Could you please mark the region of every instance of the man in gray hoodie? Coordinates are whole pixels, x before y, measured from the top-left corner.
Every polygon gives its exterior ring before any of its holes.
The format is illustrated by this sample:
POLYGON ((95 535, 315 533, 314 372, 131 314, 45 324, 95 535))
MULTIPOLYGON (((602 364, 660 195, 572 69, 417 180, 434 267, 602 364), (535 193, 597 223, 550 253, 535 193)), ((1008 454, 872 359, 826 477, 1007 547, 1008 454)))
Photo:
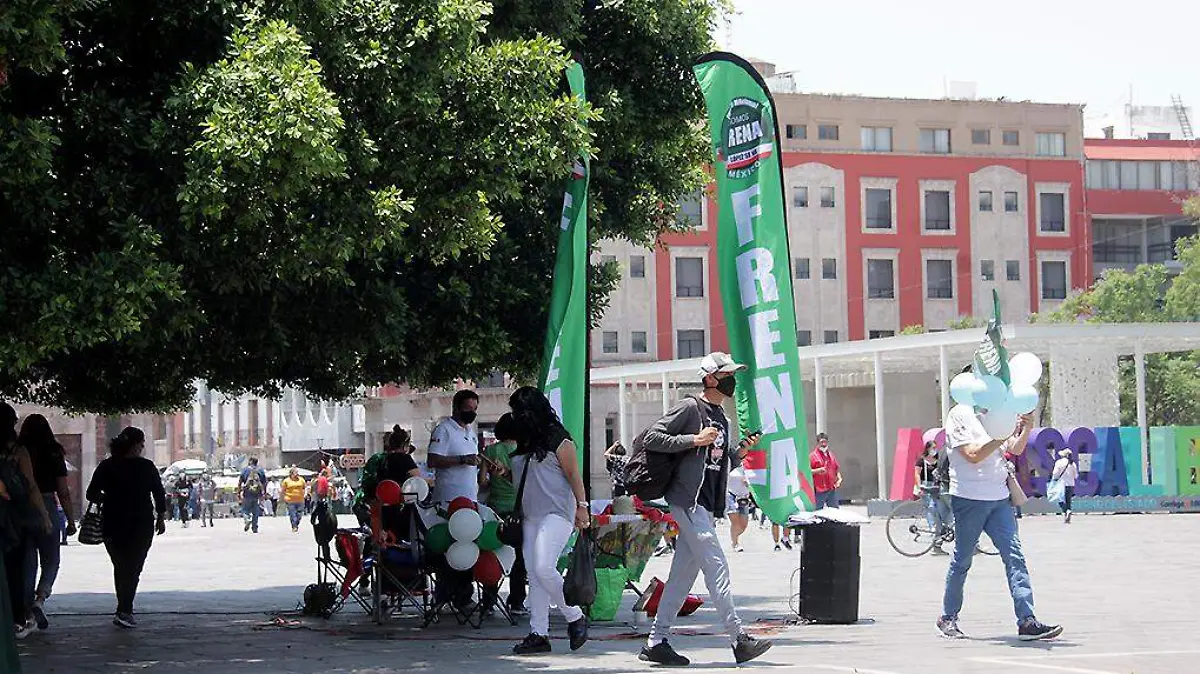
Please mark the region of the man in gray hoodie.
POLYGON ((704 388, 703 396, 686 398, 648 430, 644 438, 645 451, 680 455, 674 475, 666 490, 665 498, 679 529, 674 558, 647 644, 640 652, 639 660, 669 666, 687 666, 691 661, 674 651, 667 641, 671 626, 699 573, 703 573, 712 602, 720 614, 730 638, 736 662, 740 664, 761 656, 772 646, 769 641, 755 639, 744 632, 733 602, 728 564, 715 529, 715 519, 725 516, 728 475, 731 465, 740 463, 746 451, 757 443, 757 436, 748 437, 737 449, 732 449, 730 424, 721 406, 736 391, 735 373, 746 368, 724 353, 715 352, 702 359, 700 375, 704 388))

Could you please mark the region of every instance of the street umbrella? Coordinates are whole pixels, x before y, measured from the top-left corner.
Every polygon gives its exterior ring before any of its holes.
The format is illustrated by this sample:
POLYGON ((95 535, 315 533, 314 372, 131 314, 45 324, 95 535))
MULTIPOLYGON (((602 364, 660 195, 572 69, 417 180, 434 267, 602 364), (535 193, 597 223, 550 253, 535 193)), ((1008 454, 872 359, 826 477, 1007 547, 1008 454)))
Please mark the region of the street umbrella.
POLYGON ((204 461, 193 459, 184 459, 173 463, 168 467, 166 472, 171 473, 200 474, 208 470, 208 466, 204 461))

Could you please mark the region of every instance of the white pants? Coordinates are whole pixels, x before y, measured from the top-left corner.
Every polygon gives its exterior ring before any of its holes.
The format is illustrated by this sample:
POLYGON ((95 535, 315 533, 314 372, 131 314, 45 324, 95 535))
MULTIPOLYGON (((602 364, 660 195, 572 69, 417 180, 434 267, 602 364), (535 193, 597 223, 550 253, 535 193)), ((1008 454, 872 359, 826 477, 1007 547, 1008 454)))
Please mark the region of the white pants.
POLYGON ((670 511, 678 525, 679 531, 670 573, 660 600, 657 614, 652 626, 648 642, 651 647, 667 639, 671 628, 698 575, 702 572, 712 602, 732 642, 735 642, 743 628, 733 603, 729 568, 718 538, 712 514, 702 507, 686 508, 671 506, 670 511))
POLYGON ((563 590, 563 577, 557 569, 557 563, 574 529, 573 523, 558 515, 548 515, 536 520, 525 519, 523 523, 523 552, 528 575, 529 590, 528 594, 531 633, 549 637, 549 611, 552 606, 558 607, 568 622, 573 622, 583 617, 583 611, 577 607, 566 605, 563 590))

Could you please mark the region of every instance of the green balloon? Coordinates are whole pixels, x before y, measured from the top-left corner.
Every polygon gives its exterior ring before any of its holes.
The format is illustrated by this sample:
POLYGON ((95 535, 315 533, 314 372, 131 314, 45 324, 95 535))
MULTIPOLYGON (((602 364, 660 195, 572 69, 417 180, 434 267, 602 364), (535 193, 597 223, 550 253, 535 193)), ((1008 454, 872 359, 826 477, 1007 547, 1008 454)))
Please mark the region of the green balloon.
POLYGON ((494 551, 500 548, 502 544, 498 536, 499 523, 495 521, 484 522, 482 530, 476 542, 479 548, 484 551, 494 551))
POLYGON ((429 529, 426 538, 426 546, 429 553, 436 554, 443 554, 449 549, 453 542, 447 523, 440 523, 429 529))

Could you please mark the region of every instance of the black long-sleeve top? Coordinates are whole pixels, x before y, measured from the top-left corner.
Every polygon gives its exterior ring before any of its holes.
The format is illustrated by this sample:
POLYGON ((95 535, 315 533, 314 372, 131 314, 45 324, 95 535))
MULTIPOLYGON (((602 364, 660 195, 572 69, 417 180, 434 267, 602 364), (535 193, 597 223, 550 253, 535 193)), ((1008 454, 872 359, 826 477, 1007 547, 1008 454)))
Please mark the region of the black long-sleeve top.
POLYGON ((86 492, 88 501, 102 505, 104 538, 109 540, 134 539, 153 535, 156 515, 164 515, 166 508, 166 497, 159 473, 153 462, 142 457, 110 457, 100 462, 95 471, 86 492))

